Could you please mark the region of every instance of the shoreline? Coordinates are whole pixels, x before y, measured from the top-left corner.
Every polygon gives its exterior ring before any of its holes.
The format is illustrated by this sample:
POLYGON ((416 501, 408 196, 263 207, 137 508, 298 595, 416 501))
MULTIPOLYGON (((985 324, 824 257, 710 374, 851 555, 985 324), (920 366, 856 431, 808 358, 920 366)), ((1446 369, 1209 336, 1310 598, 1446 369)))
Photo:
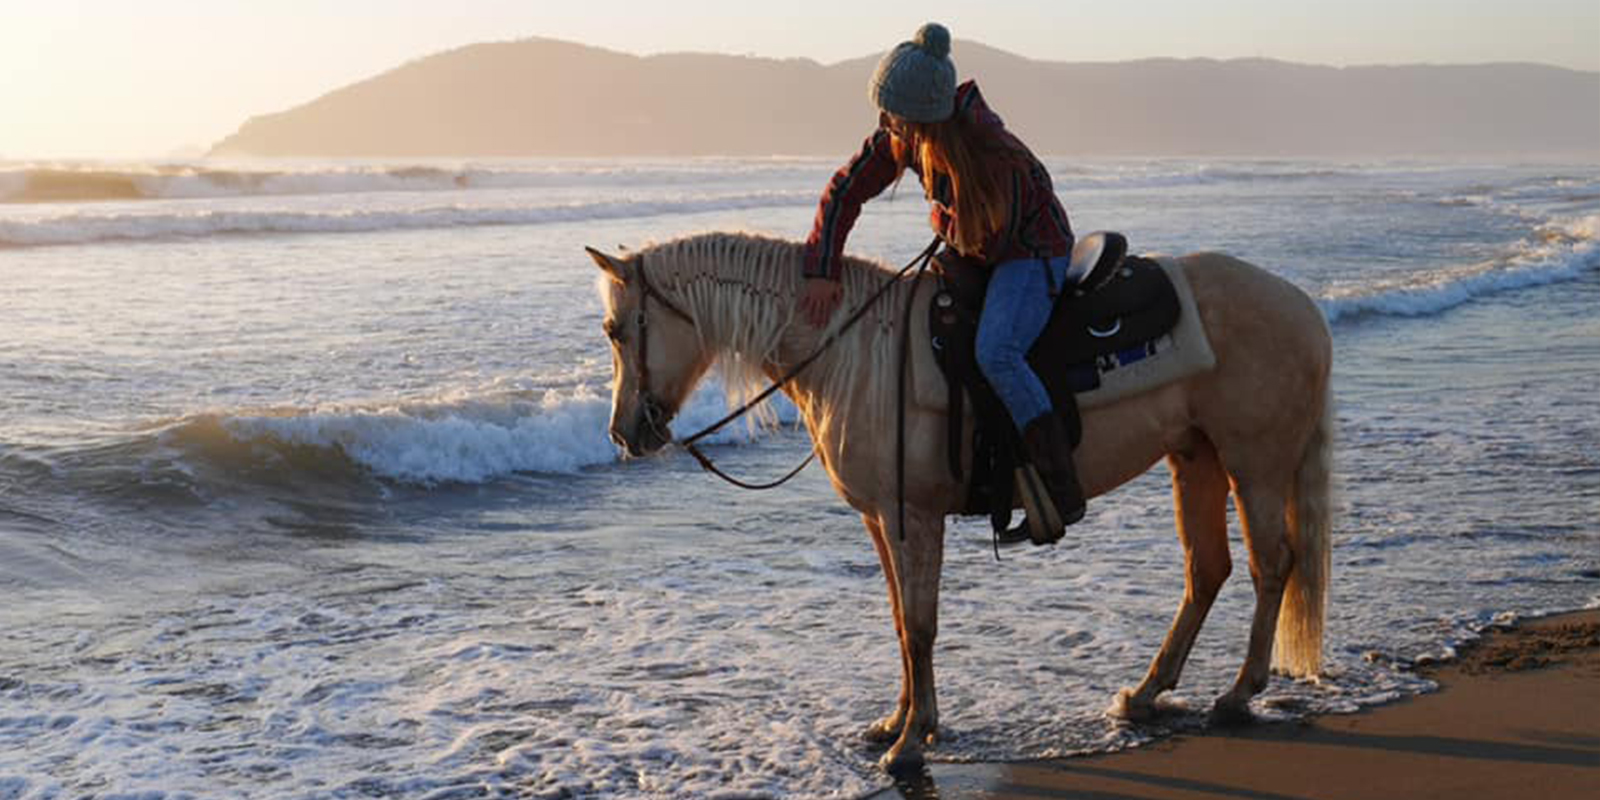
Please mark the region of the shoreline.
POLYGON ((868 795, 873 800, 940 798, 944 800, 998 800, 1002 798, 1083 798, 1087 800, 1190 800, 1248 798, 1252 800, 1459 798, 1585 797, 1600 785, 1600 609, 1587 609, 1521 621, 1507 628, 1486 630, 1480 638, 1462 647, 1454 659, 1420 666, 1417 670, 1439 684, 1438 690, 1346 714, 1326 714, 1293 721, 1182 734, 1127 751, 1053 759, 979 764, 930 764, 927 777, 868 795))

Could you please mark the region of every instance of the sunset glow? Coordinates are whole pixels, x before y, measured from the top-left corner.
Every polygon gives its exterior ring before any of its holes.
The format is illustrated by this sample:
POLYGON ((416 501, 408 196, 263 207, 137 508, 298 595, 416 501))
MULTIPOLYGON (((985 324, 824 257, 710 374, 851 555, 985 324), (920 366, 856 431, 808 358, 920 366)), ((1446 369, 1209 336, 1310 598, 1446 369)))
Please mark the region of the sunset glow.
POLYGON ((201 152, 254 115, 282 110, 424 55, 475 42, 549 37, 632 53, 692 51, 836 61, 875 54, 903 39, 925 18, 949 24, 958 40, 973 40, 1037 60, 1114 61, 1154 57, 1265 58, 1320 64, 1529 62, 1600 71, 1600 7, 1585 0, 1535 0, 1519 3, 1358 0, 1312 7, 1248 0, 1195 4, 1171 0, 1095 5, 1031 1, 984 6, 940 0, 862 5, 834 0, 807 4, 809 20, 759 4, 714 0, 665 4, 639 2, 588 4, 471 0, 443 5, 412 0, 323 3, 298 0, 270 5, 167 0, 131 4, 102 0, 50 3, 7 2, 0 41, 0 158, 165 156, 201 152))

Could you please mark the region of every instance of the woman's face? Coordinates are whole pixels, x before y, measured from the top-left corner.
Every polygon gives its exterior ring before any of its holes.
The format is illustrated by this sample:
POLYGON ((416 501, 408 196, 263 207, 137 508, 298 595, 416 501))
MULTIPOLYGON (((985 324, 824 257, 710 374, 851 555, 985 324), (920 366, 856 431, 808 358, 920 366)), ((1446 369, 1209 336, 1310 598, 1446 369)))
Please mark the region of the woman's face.
POLYGON ((905 138, 907 134, 908 130, 906 122, 902 119, 885 111, 880 111, 879 123, 881 127, 887 130, 896 137, 901 138, 905 138))

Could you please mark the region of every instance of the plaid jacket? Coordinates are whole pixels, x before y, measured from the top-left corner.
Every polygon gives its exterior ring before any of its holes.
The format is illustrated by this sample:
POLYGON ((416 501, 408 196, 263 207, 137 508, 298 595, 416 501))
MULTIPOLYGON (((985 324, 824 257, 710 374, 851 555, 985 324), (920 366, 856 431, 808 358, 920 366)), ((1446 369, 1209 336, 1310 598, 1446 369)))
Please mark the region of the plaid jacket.
MULTIPOLYGON (((837 277, 845 241, 864 204, 894 182, 900 175, 892 152, 891 133, 881 127, 866 139, 860 152, 834 174, 823 193, 806 246, 803 271, 806 277, 837 277)), ((960 254, 988 265, 1020 258, 1055 257, 1070 253, 1074 239, 1067 216, 1054 192, 1050 176, 1041 163, 1030 152, 1030 169, 1013 171, 1010 223, 990 236, 979 252, 960 254)), ((985 103, 975 82, 969 80, 956 88, 955 113, 965 115, 990 128, 1026 153, 1026 147, 1004 127, 1003 121, 985 103)), ((936 175, 930 195, 930 222, 935 233, 952 246, 956 219, 950 180, 946 175, 936 175)), ((913 162, 910 167, 921 176, 921 165, 913 162)))

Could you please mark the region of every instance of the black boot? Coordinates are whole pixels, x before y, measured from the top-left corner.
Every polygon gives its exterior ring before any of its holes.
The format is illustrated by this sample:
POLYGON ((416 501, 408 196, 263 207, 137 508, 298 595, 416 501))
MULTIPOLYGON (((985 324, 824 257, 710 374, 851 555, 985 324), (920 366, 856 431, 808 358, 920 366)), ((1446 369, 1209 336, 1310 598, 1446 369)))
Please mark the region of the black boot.
POLYGON ((1060 419, 1052 412, 1031 421, 1022 431, 1023 448, 1028 462, 1021 470, 1020 483, 1027 515, 1025 522, 1031 540, 1036 544, 1052 544, 1063 536, 1065 526, 1076 523, 1084 517, 1086 507, 1081 486, 1078 481, 1070 441, 1060 419))

